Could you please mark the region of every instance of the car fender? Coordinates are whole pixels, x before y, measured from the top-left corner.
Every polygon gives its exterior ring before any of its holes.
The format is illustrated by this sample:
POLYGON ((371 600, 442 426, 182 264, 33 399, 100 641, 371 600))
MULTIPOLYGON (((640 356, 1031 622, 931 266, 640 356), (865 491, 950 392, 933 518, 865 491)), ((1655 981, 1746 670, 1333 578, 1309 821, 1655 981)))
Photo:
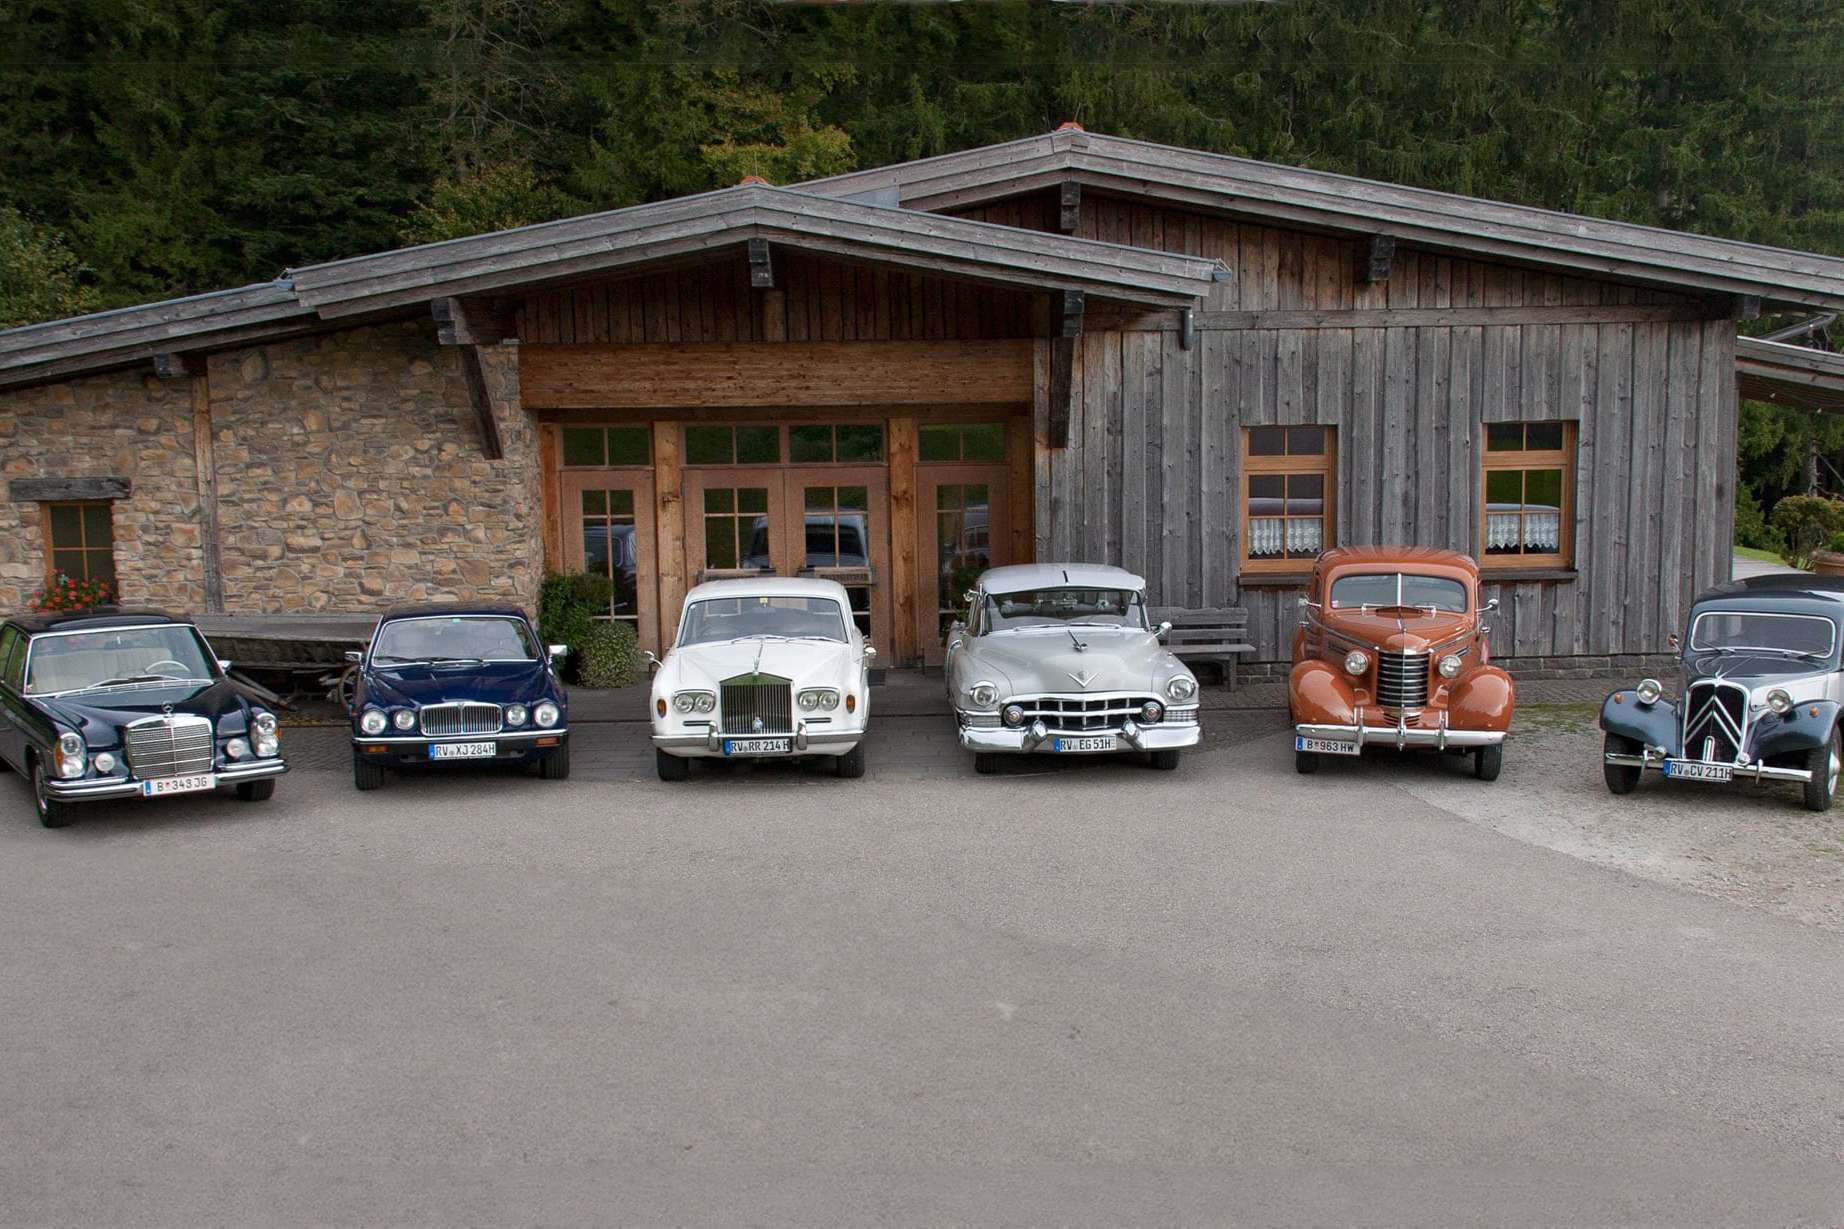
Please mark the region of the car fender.
POLYGON ((1662 697, 1650 705, 1641 704, 1634 689, 1624 689, 1612 692, 1604 702, 1599 722, 1604 731, 1651 746, 1665 748, 1668 754, 1678 755, 1679 715, 1676 704, 1662 697))
POLYGON ((1838 720, 1840 707, 1838 702, 1829 700, 1802 701, 1783 717, 1768 711, 1755 718, 1750 735, 1752 758, 1764 760, 1813 750, 1825 744, 1838 720))
POLYGON ((1335 666, 1317 659, 1310 659, 1293 666, 1289 676, 1289 707, 1296 724, 1351 725, 1355 719, 1356 699, 1353 687, 1335 666))
POLYGON ((1478 665, 1462 674, 1451 687, 1448 694, 1448 718, 1451 729, 1503 731, 1508 729, 1515 706, 1515 683, 1507 672, 1495 666, 1478 665))

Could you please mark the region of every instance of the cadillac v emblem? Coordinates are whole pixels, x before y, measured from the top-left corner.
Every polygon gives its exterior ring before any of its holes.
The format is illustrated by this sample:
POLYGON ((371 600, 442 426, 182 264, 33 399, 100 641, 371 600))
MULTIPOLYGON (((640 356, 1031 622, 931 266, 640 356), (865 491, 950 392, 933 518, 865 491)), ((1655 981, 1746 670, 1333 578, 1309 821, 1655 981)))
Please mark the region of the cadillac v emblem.
POLYGON ((1095 676, 1092 672, 1084 673, 1069 672, 1067 676, 1071 678, 1081 689, 1086 689, 1093 680, 1095 676))

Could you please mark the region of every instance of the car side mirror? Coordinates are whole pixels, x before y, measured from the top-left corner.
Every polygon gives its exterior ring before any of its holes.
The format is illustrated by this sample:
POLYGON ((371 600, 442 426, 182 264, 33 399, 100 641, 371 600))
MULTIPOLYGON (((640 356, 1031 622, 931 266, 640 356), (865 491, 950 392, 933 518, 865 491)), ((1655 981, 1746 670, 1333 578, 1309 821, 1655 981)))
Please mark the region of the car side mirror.
POLYGON ((661 667, 662 663, 660 659, 651 651, 646 651, 643 655, 647 663, 650 672, 655 672, 661 667))
POLYGON ((217 659, 217 663, 219 668, 222 673, 228 673, 233 669, 234 663, 229 659, 217 659))
POLYGON ((877 656, 877 650, 872 646, 868 644, 864 647, 863 654, 865 661, 874 660, 877 656))
POLYGON ((1681 641, 1679 635, 1674 632, 1668 634, 1666 641, 1667 648, 1672 652, 1676 652, 1680 649, 1681 641))
POLYGON ((1162 641, 1166 638, 1167 634, 1173 629, 1173 624, 1169 620, 1160 622, 1155 631, 1156 638, 1162 641))
POLYGON ((1482 608, 1482 613, 1488 613, 1498 610, 1501 600, 1495 597, 1488 600, 1482 608))
POLYGON ((343 652, 343 660, 349 664, 360 664, 363 659, 363 651, 350 649, 343 652))
POLYGON ((974 603, 976 596, 976 591, 972 590, 965 590, 962 596, 964 602, 969 605, 974 603))
POLYGON ((570 651, 568 645, 564 644, 552 644, 547 646, 548 656, 553 660, 567 657, 570 651))

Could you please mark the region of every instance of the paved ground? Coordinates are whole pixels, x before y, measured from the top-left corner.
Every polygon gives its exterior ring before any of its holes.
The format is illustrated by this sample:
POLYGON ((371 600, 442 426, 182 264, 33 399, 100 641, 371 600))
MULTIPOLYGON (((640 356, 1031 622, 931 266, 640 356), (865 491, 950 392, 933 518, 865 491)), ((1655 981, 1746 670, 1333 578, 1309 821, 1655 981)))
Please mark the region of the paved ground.
POLYGON ((1272 711, 1222 715, 1210 746, 1171 775, 1124 763, 1034 765, 989 781, 958 756, 922 752, 939 732, 888 708, 863 782, 786 769, 709 774, 675 788, 634 771, 638 727, 591 726, 568 784, 476 773, 425 778, 360 798, 339 770, 336 732, 291 731, 299 763, 271 803, 102 807, 62 833, 33 826, 21 782, 0 778, 0 1031, 0 1220, 29 1225, 487 1224, 1837 1224, 1844 1221, 1844 934, 1646 876, 1644 858, 1597 858, 1592 835, 1695 846, 1695 833, 1641 834, 1692 810, 1743 835, 1771 827, 1836 845, 1840 820, 1806 816, 1790 798, 1651 788, 1621 803, 1596 794, 1579 714, 1536 715, 1497 785, 1479 785, 1446 764, 1365 760, 1297 778, 1272 711))
POLYGON ((1798 570, 1779 563, 1756 560, 1737 555, 1732 558, 1732 575, 1734 579, 1744 579, 1759 575, 1792 573, 1798 570))

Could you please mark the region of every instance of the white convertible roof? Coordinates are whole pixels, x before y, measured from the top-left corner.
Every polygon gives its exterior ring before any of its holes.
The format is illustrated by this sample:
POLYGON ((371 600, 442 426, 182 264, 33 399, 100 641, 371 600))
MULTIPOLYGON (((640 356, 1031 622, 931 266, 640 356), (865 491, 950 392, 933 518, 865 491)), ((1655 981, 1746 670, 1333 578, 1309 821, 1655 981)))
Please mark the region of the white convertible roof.
POLYGON ((685 599, 686 604, 702 600, 759 597, 815 597, 832 599, 849 605, 849 596, 841 585, 831 580, 812 578, 789 578, 773 576, 764 576, 712 581, 697 585, 688 592, 685 599))
POLYGON ((1039 563, 995 568, 983 573, 978 585, 986 593, 1005 593, 1056 587, 1071 587, 1145 590, 1145 581, 1141 577, 1114 566, 1085 563, 1039 563))

